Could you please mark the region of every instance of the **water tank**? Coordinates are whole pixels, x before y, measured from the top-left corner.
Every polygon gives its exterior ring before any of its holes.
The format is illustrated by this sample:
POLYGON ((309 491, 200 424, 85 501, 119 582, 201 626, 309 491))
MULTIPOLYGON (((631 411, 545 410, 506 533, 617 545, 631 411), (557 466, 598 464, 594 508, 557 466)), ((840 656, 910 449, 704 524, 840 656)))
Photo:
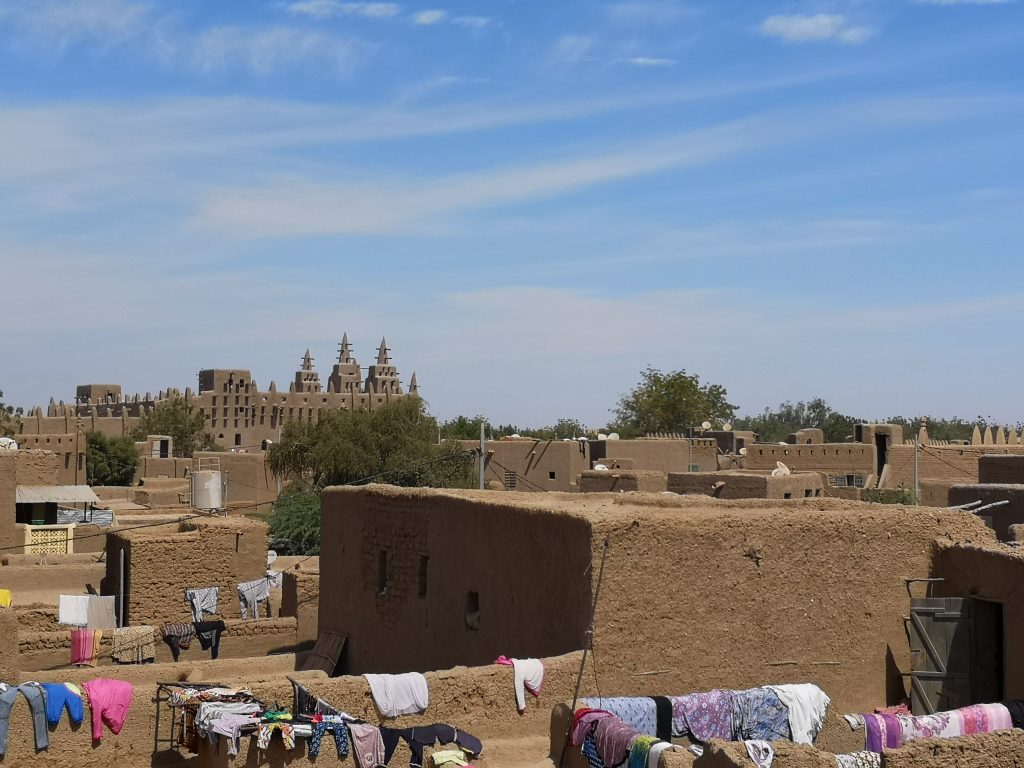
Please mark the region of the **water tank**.
POLYGON ((199 470, 191 474, 191 495, 193 508, 201 510, 214 510, 224 508, 222 475, 220 471, 210 470, 199 470))

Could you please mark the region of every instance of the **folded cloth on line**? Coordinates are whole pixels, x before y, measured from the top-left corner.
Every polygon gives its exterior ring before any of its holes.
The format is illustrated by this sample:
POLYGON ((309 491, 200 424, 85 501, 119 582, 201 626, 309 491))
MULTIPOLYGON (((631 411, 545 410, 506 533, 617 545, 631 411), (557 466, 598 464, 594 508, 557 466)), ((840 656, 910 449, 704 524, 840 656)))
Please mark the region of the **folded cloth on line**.
POLYGON ((881 753, 884 748, 895 748, 900 746, 902 742, 901 727, 898 719, 895 715, 875 714, 864 714, 865 732, 865 750, 881 753))
POLYGON ((384 746, 380 729, 375 725, 351 723, 349 729, 351 735, 353 755, 358 768, 378 768, 383 765, 384 746))
POLYGON ((195 637, 195 629, 193 623, 179 622, 168 622, 161 626, 160 630, 164 641, 170 648, 174 661, 178 661, 180 650, 184 649, 188 649, 192 641, 195 637))
POLYGON ((236 756, 239 749, 239 742, 242 729, 251 726, 259 724, 259 718, 251 715, 225 713, 210 722, 210 734, 225 735, 228 739, 228 756, 236 756))
POLYGON ((630 746, 628 760, 628 768, 646 768, 650 749, 652 745, 659 740, 654 736, 646 735, 641 735, 634 740, 630 746))
POLYGON ((617 717, 612 716, 598 721, 594 730, 594 738, 601 760, 605 766, 617 766, 625 760, 633 741, 641 735, 637 731, 617 717))
POLYGON ((88 613, 89 595, 59 595, 58 622, 65 625, 84 627, 88 624, 88 613))
POLYGON ((610 717, 615 716, 605 710, 593 709, 588 707, 576 711, 573 715, 573 725, 571 735, 571 743, 575 746, 580 746, 584 743, 585 738, 592 730, 598 721, 610 717))
POLYGON ((699 741, 707 741, 711 739, 733 740, 733 692, 719 689, 678 697, 670 697, 673 703, 673 734, 677 736, 689 735, 699 741))
POLYGON ((652 736, 656 735, 657 727, 656 705, 654 699, 649 697, 603 697, 601 698, 590 698, 585 700, 589 706, 602 709, 610 712, 639 733, 652 736))
POLYGON ((746 740, 744 743, 749 756, 758 768, 771 768, 774 758, 774 750, 768 742, 763 740, 746 740))
POLYGON ((777 685, 769 686, 789 709, 789 721, 792 734, 792 739, 795 743, 812 744, 823 726, 830 699, 817 685, 806 683, 802 684, 777 685))
POLYGON ((220 638, 226 627, 223 621, 218 620, 211 622, 194 622, 193 626, 197 637, 203 650, 211 650, 211 659, 218 659, 220 638))
POLYGON ((274 589, 278 589, 283 588, 283 572, 278 571, 268 570, 266 577, 269 588, 274 589))
POLYGON ((102 634, 101 630, 79 629, 71 630, 71 664, 95 666, 102 634))
POLYGON ((514 682, 517 706, 520 713, 526 709, 525 697, 525 690, 529 690, 534 697, 539 696, 543 684, 544 674, 544 667, 540 659, 511 659, 514 672, 514 682))
POLYGON ((155 659, 155 642, 154 627, 145 625, 115 628, 112 633, 112 647, 111 654, 113 661, 121 663, 141 663, 155 659))
POLYGON ((116 628, 117 624, 115 616, 115 598, 111 596, 89 596, 87 604, 87 629, 111 629, 116 628))
POLYGON ((769 688, 763 687, 734 692, 733 701, 733 722, 734 736, 737 740, 774 741, 791 739, 791 730, 789 722, 789 709, 782 702, 774 691, 769 688))
POLYGON ((376 705, 384 717, 393 717, 421 712, 427 709, 429 702, 429 693, 427 681, 422 674, 413 672, 395 675, 379 674, 368 674, 364 675, 369 685, 376 705))
POLYGON ((219 587, 209 587, 205 588, 185 589, 185 601, 189 603, 191 610, 194 623, 203 621, 204 614, 214 615, 218 613, 219 593, 219 587))
POLYGON ((248 619, 251 613, 253 619, 259 619, 259 605, 268 602, 270 595, 268 580, 264 577, 256 580, 237 584, 237 588, 240 606, 241 619, 248 619))

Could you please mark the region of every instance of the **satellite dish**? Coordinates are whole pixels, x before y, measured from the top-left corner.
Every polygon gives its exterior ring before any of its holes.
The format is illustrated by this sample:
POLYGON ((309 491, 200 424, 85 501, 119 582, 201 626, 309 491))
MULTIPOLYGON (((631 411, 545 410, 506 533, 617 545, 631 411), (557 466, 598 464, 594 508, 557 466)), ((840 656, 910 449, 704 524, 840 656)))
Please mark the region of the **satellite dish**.
POLYGON ((278 557, 277 551, 273 550, 267 550, 267 563, 268 567, 275 562, 278 557))
POLYGON ((510 437, 513 439, 519 439, 522 437, 517 433, 513 433, 510 437))
POLYGON ((711 428, 712 424, 708 421, 704 421, 701 426, 703 430, 708 430, 711 428))
POLYGON ((728 432, 728 431, 732 431, 732 427, 733 425, 729 422, 727 422, 722 425, 722 430, 728 432))
POLYGON ((14 451, 18 450, 18 446, 15 440, 11 438, 5 437, 0 437, 0 450, 9 450, 14 451))
POLYGON ((747 454, 747 448, 744 447, 739 449, 739 455, 742 456, 746 456, 747 454))
POLYGON ((608 436, 601 433, 598 433, 597 438, 599 440, 607 440, 608 436))
POLYGON ((776 469, 772 470, 772 476, 777 477, 790 475, 791 473, 790 469, 782 462, 777 462, 777 466, 776 469))
POLYGON ((620 435, 616 432, 612 432, 614 433, 610 433, 607 437, 608 440, 620 440, 620 435))
POLYGON ((608 471, 608 467, 606 465, 602 464, 598 464, 594 465, 594 470, 597 471, 608 471))

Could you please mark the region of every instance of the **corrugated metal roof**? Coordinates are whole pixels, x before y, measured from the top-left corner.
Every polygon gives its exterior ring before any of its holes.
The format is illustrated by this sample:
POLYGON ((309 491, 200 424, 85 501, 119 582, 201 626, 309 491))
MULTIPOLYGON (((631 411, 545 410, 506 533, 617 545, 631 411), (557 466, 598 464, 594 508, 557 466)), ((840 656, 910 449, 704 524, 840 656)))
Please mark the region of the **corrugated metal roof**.
POLYGON ((99 504, 100 500, 89 486, 37 486, 19 485, 16 489, 16 503, 84 503, 99 504))
POLYGON ((108 527, 114 524, 114 514, 112 509, 94 509, 87 512, 80 510, 73 510, 58 508, 57 517, 57 524, 64 525, 76 523, 90 523, 102 527, 108 527))

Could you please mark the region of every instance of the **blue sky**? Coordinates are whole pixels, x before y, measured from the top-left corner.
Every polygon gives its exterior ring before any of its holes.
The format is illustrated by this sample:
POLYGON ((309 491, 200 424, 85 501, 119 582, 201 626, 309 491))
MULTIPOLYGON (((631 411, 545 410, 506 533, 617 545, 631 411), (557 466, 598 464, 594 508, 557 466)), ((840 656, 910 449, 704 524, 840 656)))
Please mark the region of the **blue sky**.
POLYGON ((386 334, 403 378, 415 371, 432 409, 442 417, 483 412, 497 422, 540 425, 565 416, 599 426, 645 365, 686 370, 725 385, 742 412, 821 394, 839 409, 869 417, 924 413, 1018 419, 1017 384, 1024 376, 1017 328, 1024 309, 1024 130, 1024 4, 1010 0, 673 1, 368 3, 333 0, 1 0, 0 5, 0 256, 8 321, 0 338, 0 386, 9 402, 26 406, 73 397, 75 383, 115 381, 131 392, 190 385, 202 367, 248 367, 261 385, 286 385, 308 345, 325 379, 343 330, 365 366, 386 334))

